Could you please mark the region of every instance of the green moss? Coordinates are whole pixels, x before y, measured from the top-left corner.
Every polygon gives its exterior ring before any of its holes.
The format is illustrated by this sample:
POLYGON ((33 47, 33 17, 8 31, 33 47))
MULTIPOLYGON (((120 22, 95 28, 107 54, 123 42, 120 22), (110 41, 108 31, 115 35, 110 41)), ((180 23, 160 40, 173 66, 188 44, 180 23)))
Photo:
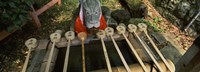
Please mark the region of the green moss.
POLYGON ((132 8, 136 7, 141 6, 139 5, 143 2, 140 0, 126 0, 130 7, 134 7, 132 8))
POLYGON ((133 24, 144 23, 146 24, 156 32, 163 32, 165 30, 158 28, 157 23, 159 21, 163 21, 159 18, 154 18, 154 20, 155 21, 151 22, 142 18, 134 18, 136 19, 132 18, 129 20, 129 24, 133 24))

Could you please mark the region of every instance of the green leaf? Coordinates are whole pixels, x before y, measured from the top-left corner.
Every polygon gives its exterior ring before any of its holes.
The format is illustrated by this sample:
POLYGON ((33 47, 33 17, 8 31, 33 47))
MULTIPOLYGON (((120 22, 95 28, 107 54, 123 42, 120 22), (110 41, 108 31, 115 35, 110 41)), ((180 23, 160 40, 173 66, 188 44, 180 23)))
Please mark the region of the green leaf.
POLYGON ((5 12, 9 14, 9 15, 13 15, 13 13, 14 12, 10 11, 5 12))
POLYGON ((27 13, 29 12, 25 10, 21 10, 21 13, 27 13))
POLYGON ((35 0, 10 0, 4 1, 0 0, 0 6, 1 10, 0 8, 1 18, 1 22, 0 22, 1 24, 0 25, 2 30, 2 25, 5 24, 3 28, 6 28, 3 30, 6 30, 10 32, 14 29, 12 28, 21 28, 22 24, 22 23, 26 22, 29 18, 28 15, 28 11, 31 9, 29 8, 31 7, 27 6, 27 2, 30 6, 35 0))
POLYGON ((21 25, 22 23, 23 22, 19 20, 15 20, 13 23, 16 25, 21 25))
POLYGON ((12 32, 14 30, 14 26, 9 26, 8 28, 7 26, 7 31, 10 32, 12 32))
POLYGON ((22 1, 18 0, 14 0, 15 3, 20 3, 22 1))
POLYGON ((14 20, 18 17, 16 16, 18 15, 14 14, 11 19, 12 20, 14 20))
POLYGON ((178 36, 174 39, 179 40, 180 40, 180 36, 179 38, 178 36))
POLYGON ((16 8, 15 4, 12 2, 10 2, 8 3, 11 8, 16 8))
POLYGON ((32 5, 34 1, 32 0, 26 0, 25 2, 28 6, 32 5))
POLYGON ((3 18, 10 18, 9 14, 5 13, 2 14, 3 18))
POLYGON ((25 17, 23 15, 19 15, 19 19, 22 21, 25 21, 25 17))
POLYGON ((6 3, 2 2, 0 2, 0 7, 2 7, 6 6, 6 3))
POLYGON ((163 20, 159 17, 155 17, 153 20, 155 21, 153 22, 158 22, 163 20))
POLYGON ((20 29, 21 29, 20 25, 15 25, 15 28, 20 29))

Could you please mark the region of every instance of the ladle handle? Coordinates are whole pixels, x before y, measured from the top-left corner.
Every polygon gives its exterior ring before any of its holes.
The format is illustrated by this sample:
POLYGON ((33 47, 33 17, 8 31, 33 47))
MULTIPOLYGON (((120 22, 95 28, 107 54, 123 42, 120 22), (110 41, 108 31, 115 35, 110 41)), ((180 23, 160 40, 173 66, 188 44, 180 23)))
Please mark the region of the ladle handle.
POLYGON ((108 55, 105 44, 102 38, 101 37, 101 41, 103 48, 103 50, 106 62, 108 70, 108 72, 112 72, 111 64, 110 63, 108 55))
POLYGON ((29 61, 31 50, 31 48, 29 48, 27 56, 23 67, 22 72, 26 72, 26 69, 29 61))
POLYGON ((153 46, 156 51, 163 61, 164 63, 171 72, 174 72, 174 68, 173 70, 172 68, 166 60, 162 54, 159 50, 158 48, 148 34, 147 31, 144 31, 144 32, 153 46))
POLYGON ((137 38, 144 48, 145 50, 153 61, 160 71, 161 72, 165 72, 163 70, 154 57, 152 53, 151 55, 151 53, 147 48, 146 46, 138 35, 135 31, 133 32, 137 38))
POLYGON ((137 51, 135 50, 133 46, 123 32, 122 36, 123 35, 129 46, 133 52, 137 59, 144 71, 145 72, 149 72, 147 68, 137 53, 137 51))
POLYGON ((117 51, 117 52, 119 55, 122 62, 125 67, 125 69, 128 71, 126 72, 131 72, 131 70, 128 65, 126 61, 125 60, 125 59, 122 54, 116 42, 112 36, 110 36, 113 43, 117 51))
POLYGON ((51 63, 54 50, 55 44, 55 43, 54 41, 52 47, 50 51, 50 55, 48 59, 46 67, 45 72, 49 72, 49 70, 51 63))
POLYGON ((68 64, 69 57, 70 47, 71 40, 68 40, 68 44, 65 57, 65 60, 63 72, 67 72, 68 64))
POLYGON ((86 68, 85 59, 85 49, 84 44, 84 40, 82 40, 82 62, 83 72, 86 72, 86 68))

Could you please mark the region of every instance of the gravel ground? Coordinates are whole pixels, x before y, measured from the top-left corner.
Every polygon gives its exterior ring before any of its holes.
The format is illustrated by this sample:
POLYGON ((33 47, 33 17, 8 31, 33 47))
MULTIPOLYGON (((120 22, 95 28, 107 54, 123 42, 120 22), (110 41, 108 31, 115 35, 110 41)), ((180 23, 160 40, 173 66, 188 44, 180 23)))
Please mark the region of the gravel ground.
POLYGON ((151 3, 147 0, 143 0, 143 1, 148 8, 149 14, 150 17, 146 19, 149 20, 151 22, 155 21, 153 19, 157 17, 157 18, 161 18, 162 21, 156 23, 157 28, 162 29, 160 30, 164 30, 160 33, 162 33, 164 37, 165 37, 168 39, 169 39, 170 42, 179 49, 184 49, 186 51, 192 44, 194 40, 195 39, 191 37, 186 35, 183 31, 179 30, 176 26, 169 21, 162 17, 156 10, 151 3), (170 38, 168 38, 166 37, 168 36, 166 35, 170 35, 170 38), (176 46, 178 45, 179 47, 176 46))

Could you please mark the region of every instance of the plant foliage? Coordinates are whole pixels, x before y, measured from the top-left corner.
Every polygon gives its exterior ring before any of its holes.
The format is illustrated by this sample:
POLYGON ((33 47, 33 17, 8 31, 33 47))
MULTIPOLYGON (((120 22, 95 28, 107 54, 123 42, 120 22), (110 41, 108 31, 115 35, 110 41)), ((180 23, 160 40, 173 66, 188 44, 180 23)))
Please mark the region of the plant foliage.
POLYGON ((132 19, 130 23, 136 24, 140 23, 144 23, 148 25, 149 27, 153 27, 151 28, 156 32, 164 32, 164 30, 159 28, 158 29, 157 23, 158 25, 158 22, 162 21, 162 19, 158 17, 154 18, 153 17, 153 21, 149 21, 142 18, 143 19, 137 18, 133 20, 132 19))
POLYGON ((31 9, 30 5, 33 3, 33 0, 0 0, 0 31, 3 30, 8 30, 6 31, 11 32, 14 28, 18 28, 17 29, 21 28, 22 24, 29 20, 30 19, 28 13, 31 9))

